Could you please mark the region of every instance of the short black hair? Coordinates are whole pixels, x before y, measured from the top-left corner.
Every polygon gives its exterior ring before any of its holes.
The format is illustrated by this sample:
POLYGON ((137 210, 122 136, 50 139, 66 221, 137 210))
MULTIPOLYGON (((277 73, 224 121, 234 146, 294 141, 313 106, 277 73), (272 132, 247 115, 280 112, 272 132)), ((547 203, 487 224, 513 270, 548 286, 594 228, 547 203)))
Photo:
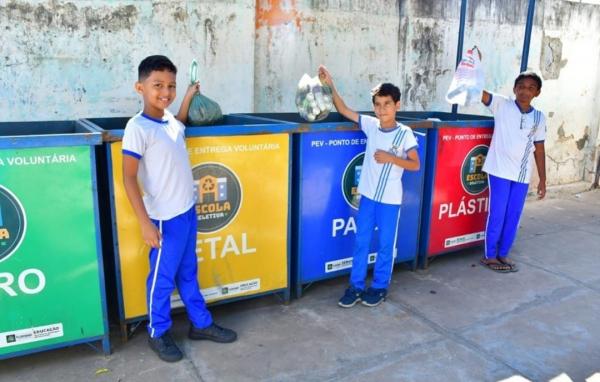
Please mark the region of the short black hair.
POLYGON ((387 96, 391 96, 395 104, 400 101, 401 93, 398 87, 390 83, 381 83, 371 90, 372 102, 375 103, 375 97, 378 96, 382 97, 387 96))
POLYGON ((147 57, 141 61, 138 67, 138 81, 142 81, 148 77, 154 71, 168 71, 177 74, 177 70, 176 66, 172 63, 170 59, 165 56, 161 55, 153 55, 147 57))
POLYGON ((514 82, 514 87, 516 87, 518 82, 524 79, 529 78, 536 82, 537 86, 540 91, 542 87, 542 79, 535 72, 531 71, 525 71, 520 73, 517 77, 514 82))

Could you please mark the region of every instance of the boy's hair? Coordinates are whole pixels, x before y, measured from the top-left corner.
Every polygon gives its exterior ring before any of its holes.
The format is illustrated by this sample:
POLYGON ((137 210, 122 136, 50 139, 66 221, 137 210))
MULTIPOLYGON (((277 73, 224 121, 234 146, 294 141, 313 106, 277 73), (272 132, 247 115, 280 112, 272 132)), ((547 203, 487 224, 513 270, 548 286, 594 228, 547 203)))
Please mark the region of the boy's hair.
POLYGON ((521 72, 517 77, 514 82, 514 87, 516 87, 518 82, 527 78, 531 79, 536 82, 537 86, 538 86, 538 90, 541 90, 542 86, 542 80, 535 72, 531 71, 524 71, 526 72, 521 72))
POLYGON ((153 55, 147 57, 141 61, 138 67, 138 81, 142 81, 146 79, 154 71, 168 71, 177 74, 177 69, 175 65, 165 56, 161 55, 153 55))
POLYGON ((390 83, 381 83, 371 90, 372 102, 375 103, 375 97, 378 96, 382 97, 389 96, 393 99, 394 103, 400 102, 401 93, 398 87, 390 83))

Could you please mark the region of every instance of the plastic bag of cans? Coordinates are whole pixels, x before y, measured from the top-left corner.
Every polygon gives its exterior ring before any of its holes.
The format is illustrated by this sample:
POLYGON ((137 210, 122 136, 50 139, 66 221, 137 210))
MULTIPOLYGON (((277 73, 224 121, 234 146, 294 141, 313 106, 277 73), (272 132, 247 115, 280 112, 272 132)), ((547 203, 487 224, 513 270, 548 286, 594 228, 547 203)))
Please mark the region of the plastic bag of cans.
POLYGON ((309 122, 321 121, 327 117, 333 107, 332 92, 330 87, 321 83, 318 76, 312 77, 304 73, 298 84, 296 95, 296 105, 299 113, 302 118, 309 122))

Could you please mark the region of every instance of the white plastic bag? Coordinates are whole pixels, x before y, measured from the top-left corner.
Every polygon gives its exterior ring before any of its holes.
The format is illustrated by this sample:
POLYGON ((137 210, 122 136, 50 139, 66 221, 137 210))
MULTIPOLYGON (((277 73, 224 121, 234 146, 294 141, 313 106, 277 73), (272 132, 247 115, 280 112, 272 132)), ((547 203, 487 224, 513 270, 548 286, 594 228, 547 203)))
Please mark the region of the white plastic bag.
POLYGON ((321 83, 321 82, 317 76, 311 78, 308 74, 304 74, 298 84, 296 95, 296 104, 298 111, 302 118, 309 122, 320 121, 326 118, 332 109, 333 107, 332 92, 330 87, 321 83))
POLYGON ((480 103, 484 85, 484 75, 481 63, 479 49, 475 46, 471 49, 467 50, 466 54, 462 59, 459 64, 454 75, 446 96, 446 101, 451 104, 457 104, 461 106, 466 106, 480 103))

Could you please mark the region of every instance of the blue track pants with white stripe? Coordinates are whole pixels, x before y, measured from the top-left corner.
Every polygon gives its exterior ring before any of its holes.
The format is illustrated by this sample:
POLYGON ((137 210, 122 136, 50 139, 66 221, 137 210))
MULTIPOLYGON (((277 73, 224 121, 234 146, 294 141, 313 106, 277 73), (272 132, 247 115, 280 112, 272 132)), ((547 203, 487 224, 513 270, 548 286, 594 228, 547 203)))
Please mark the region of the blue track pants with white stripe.
POLYGON ((148 330, 151 337, 156 338, 161 337, 171 326, 172 322, 170 316, 170 298, 176 286, 185 306, 190 320, 195 327, 204 328, 212 324, 212 317, 206 306, 204 299, 200 292, 197 276, 197 259, 196 252, 197 230, 197 219, 194 205, 190 210, 171 219, 162 221, 152 220, 162 234, 161 248, 152 248, 149 253, 150 263, 150 271, 147 281, 147 302, 149 318, 148 330))
POLYGON ((354 246, 350 284, 354 288, 361 290, 365 289, 370 244, 375 227, 377 227, 379 243, 371 287, 379 289, 387 289, 390 282, 393 268, 393 256, 401 206, 377 202, 362 196, 360 202, 357 220, 357 232, 354 246))
POLYGON ((485 258, 490 259, 499 257, 502 258, 507 257, 515 239, 528 190, 528 184, 513 181, 498 177, 488 174, 489 188, 489 208, 485 240, 485 258))

